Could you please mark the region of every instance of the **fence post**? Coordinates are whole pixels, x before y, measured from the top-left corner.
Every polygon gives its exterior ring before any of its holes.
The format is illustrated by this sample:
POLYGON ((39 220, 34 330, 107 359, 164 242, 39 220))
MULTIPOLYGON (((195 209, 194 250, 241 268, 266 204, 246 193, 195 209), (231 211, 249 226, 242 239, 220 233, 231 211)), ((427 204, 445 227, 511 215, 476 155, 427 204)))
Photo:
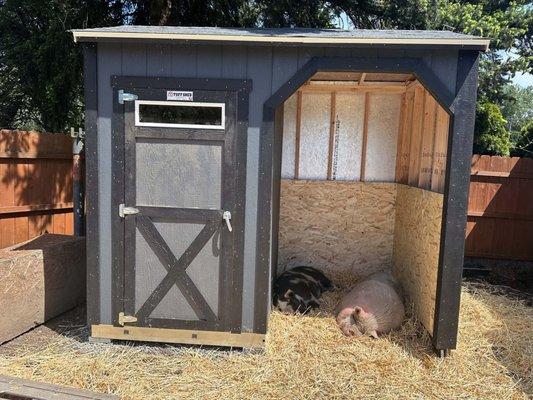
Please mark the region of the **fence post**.
POLYGON ((74 236, 85 236, 85 218, 84 205, 85 191, 83 179, 83 158, 84 152, 83 145, 84 133, 80 127, 76 134, 73 127, 71 130, 71 136, 73 139, 73 145, 72 149, 73 155, 72 173, 73 179, 73 205, 74 227, 74 236))

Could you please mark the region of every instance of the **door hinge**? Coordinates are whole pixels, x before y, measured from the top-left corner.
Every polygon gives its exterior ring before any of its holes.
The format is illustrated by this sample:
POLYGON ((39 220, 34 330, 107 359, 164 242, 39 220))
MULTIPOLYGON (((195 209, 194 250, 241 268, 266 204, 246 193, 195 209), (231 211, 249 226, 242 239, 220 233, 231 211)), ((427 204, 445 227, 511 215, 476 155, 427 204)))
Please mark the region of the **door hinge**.
POLYGON ((137 322, 137 317, 126 315, 122 312, 120 312, 118 316, 118 321, 119 325, 123 326, 127 323, 133 323, 137 322))
POLYGON ((120 204, 119 205, 119 215, 122 219, 123 218, 127 215, 139 214, 140 210, 134 207, 127 207, 122 203, 120 204))
POLYGON ((124 104, 125 101, 133 101, 138 99, 138 96, 134 94, 124 92, 124 90, 118 90, 118 100, 119 104, 124 104))

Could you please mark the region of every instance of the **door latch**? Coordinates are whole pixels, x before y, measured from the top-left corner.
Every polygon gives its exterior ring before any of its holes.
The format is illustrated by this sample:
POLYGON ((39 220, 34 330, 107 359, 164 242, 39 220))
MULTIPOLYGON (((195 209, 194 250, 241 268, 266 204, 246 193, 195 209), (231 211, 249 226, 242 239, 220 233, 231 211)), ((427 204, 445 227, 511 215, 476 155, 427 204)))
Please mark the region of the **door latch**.
POLYGON ((126 215, 130 215, 137 214, 140 212, 139 209, 138 209, 134 207, 127 207, 122 203, 120 204, 119 205, 119 215, 121 218, 125 218, 126 215))
POLYGON ((232 228, 231 221, 232 216, 230 211, 224 211, 223 214, 223 219, 225 220, 227 227, 228 231, 231 232, 232 232, 232 228))
POLYGON ((138 99, 138 96, 134 94, 124 92, 124 90, 118 90, 118 100, 119 104, 124 104, 125 101, 133 101, 138 99))
POLYGON ((118 316, 118 321, 119 325, 123 326, 127 323, 134 323, 138 321, 137 317, 126 315, 125 316, 124 312, 120 312, 118 316))

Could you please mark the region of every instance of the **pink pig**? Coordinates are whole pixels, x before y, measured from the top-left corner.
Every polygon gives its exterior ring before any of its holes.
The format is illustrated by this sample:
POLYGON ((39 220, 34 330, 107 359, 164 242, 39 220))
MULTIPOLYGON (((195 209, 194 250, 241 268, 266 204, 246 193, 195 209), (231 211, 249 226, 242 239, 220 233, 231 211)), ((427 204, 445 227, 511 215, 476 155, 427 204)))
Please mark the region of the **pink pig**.
POLYGON ((368 335, 378 339, 378 333, 385 333, 399 327, 403 322, 405 315, 401 286, 390 273, 380 272, 371 275, 364 280, 356 284, 348 294, 344 296, 336 310, 337 315, 336 320, 345 336, 355 336, 368 335))

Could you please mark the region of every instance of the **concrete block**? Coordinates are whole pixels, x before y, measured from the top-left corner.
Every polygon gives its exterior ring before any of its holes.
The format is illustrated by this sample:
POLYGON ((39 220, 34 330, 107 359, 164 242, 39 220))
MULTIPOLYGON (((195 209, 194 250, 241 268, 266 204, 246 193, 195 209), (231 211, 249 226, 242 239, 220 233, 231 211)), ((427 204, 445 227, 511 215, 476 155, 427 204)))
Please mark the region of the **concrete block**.
POLYGON ((28 241, 0 250, 0 311, 0 344, 13 338, 80 304, 85 301, 86 271, 86 261, 85 238, 53 234, 46 234, 28 241))

